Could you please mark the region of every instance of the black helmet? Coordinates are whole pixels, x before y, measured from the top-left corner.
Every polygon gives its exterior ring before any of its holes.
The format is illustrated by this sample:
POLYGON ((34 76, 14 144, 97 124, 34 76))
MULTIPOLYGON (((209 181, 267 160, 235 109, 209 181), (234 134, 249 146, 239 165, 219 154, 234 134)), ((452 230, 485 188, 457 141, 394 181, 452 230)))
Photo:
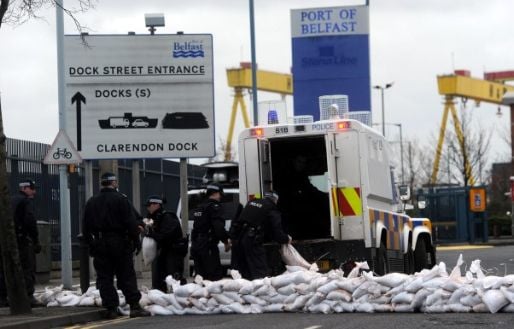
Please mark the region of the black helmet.
POLYGON ((212 195, 214 193, 218 192, 223 195, 224 194, 223 189, 221 185, 217 183, 210 183, 210 184, 206 186, 206 193, 208 197, 212 195))

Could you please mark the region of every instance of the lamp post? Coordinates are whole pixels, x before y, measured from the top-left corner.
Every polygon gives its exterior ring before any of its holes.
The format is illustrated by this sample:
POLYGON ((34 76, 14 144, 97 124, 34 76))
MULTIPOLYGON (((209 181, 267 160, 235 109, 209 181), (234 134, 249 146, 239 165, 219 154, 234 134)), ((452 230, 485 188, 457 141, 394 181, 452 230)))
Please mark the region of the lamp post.
POLYGON ((377 85, 373 86, 374 89, 379 89, 381 93, 381 98, 382 116, 382 133, 385 138, 385 114, 384 95, 384 91, 389 88, 393 86, 394 82, 391 82, 384 85, 385 86, 377 85))

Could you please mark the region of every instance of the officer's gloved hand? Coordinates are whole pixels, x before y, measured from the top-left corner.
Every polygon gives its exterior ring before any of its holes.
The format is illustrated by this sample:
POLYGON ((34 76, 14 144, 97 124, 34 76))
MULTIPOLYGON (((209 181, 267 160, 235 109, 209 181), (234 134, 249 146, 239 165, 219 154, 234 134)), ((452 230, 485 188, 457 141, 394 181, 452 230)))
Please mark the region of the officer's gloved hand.
POLYGON ((34 253, 38 254, 42 251, 42 247, 39 242, 35 242, 37 243, 34 243, 33 247, 34 253))
POLYGON ((292 240, 292 238, 289 234, 288 236, 289 240, 288 239, 288 244, 291 244, 292 240))

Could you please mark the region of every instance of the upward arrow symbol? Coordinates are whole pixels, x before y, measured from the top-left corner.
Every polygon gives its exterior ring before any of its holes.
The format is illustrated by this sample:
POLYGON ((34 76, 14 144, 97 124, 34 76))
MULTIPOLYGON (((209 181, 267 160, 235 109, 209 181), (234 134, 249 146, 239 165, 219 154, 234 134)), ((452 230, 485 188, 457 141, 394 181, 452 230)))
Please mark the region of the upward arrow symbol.
POLYGON ((72 104, 76 103, 76 119, 77 129, 76 127, 77 133, 77 150, 81 152, 81 105, 82 103, 86 104, 86 99, 80 92, 76 92, 71 99, 72 104))

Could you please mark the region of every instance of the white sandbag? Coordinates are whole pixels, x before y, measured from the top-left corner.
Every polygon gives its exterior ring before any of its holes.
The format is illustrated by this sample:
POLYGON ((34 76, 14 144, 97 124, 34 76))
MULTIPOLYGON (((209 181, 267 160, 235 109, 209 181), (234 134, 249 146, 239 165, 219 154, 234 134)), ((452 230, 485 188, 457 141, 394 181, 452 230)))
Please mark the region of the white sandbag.
POLYGON ((246 307, 241 304, 242 303, 235 302, 230 304, 226 306, 231 309, 234 313, 241 314, 247 314, 251 313, 251 311, 249 307, 246 307))
POLYGON ((374 311, 374 307, 372 304, 368 303, 356 303, 355 307, 355 311, 357 312, 368 313, 373 313, 374 311))
POLYGON ((156 304, 165 307, 169 305, 170 303, 165 293, 157 289, 153 289, 148 291, 148 297, 153 304, 156 304))
POLYGON ((503 286, 508 287, 512 287, 512 286, 514 283, 514 275, 510 274, 512 275, 507 275, 503 277, 499 277, 498 281, 490 288, 494 289, 498 289, 503 286))
POLYGON ((94 297, 90 296, 84 296, 80 301, 78 305, 81 306, 94 306, 95 304, 94 297))
POLYGON ((66 307, 78 306, 81 298, 80 296, 74 295, 73 294, 65 297, 60 298, 62 299, 57 298, 57 300, 61 306, 66 307))
POLYGON ((118 306, 117 309, 118 314, 122 314, 124 316, 129 316, 130 314, 130 306, 126 304, 126 305, 122 307, 123 306, 118 306))
POLYGON ((311 295, 302 295, 295 299, 293 303, 291 304, 287 304, 284 306, 284 310, 287 311, 298 311, 302 310, 306 303, 311 297, 311 295))
POLYGON ((192 295, 192 293, 199 289, 203 288, 202 287, 194 283, 187 283, 189 284, 181 285, 172 285, 174 295, 178 297, 188 297, 192 295))
POLYGON ((459 303, 454 303, 448 305, 451 312, 460 313, 468 313, 472 311, 472 308, 468 306, 463 305, 459 303))
POLYGON ((428 307, 443 304, 445 304, 451 295, 451 293, 446 291, 442 289, 436 289, 431 295, 427 296, 426 302, 426 306, 428 307))
POLYGON ((194 307, 192 307, 184 309, 185 313, 185 314, 192 315, 201 315, 206 314, 206 312, 198 309, 194 307))
POLYGON ((171 315, 175 314, 169 309, 160 305, 156 304, 154 304, 147 306, 146 309, 148 311, 153 315, 151 316, 160 315, 171 315))
MULTIPOLYGON (((311 289, 309 289, 309 292, 312 292, 316 290, 320 287, 326 284, 327 282, 332 281, 338 281, 339 279, 336 280, 329 280, 329 278, 325 275, 318 275, 313 278, 307 283, 311 289)), ((344 278, 345 277, 341 278, 340 279, 344 279, 344 278)))
POLYGON ((237 280, 242 279, 242 277, 238 270, 231 269, 230 268, 229 273, 232 278, 232 279, 237 280))
POLYGON ((313 283, 313 284, 302 283, 302 284, 293 285, 296 292, 301 295, 305 295, 309 293, 313 292, 317 289, 317 285, 313 283))
POLYGON ((326 295, 332 291, 333 291, 339 288, 338 283, 338 281, 334 280, 325 284, 317 289, 317 292, 321 293, 325 295, 326 295))
POLYGON ((284 307, 283 303, 274 303, 272 304, 266 305, 262 307, 264 313, 265 312, 282 312, 284 307))
POLYGON ((284 304, 292 304, 294 301, 295 300, 301 295, 297 293, 293 293, 295 294, 290 295, 284 300, 284 304))
POLYGON ((292 273, 293 279, 293 283, 298 284, 296 285, 303 283, 311 283, 314 277, 314 272, 308 271, 298 271, 300 272, 296 272, 292 273))
POLYGON ((331 307, 328 304, 324 303, 318 303, 320 304, 315 304, 308 306, 308 308, 309 312, 314 313, 321 313, 326 314, 331 313, 333 312, 331 307))
POLYGON ((408 304, 410 305, 414 299, 414 294, 410 293, 404 291, 393 297, 391 301, 394 304, 408 304))
POLYGON ((482 270, 481 265, 481 261, 479 260, 473 260, 471 264, 469 270, 469 272, 475 275, 476 275, 477 279, 481 279, 485 278, 485 275, 482 270))
POLYGON ((209 297, 209 295, 208 291, 206 287, 200 287, 191 293, 191 297, 196 298, 209 297))
POLYGON ((237 303, 244 304, 245 301, 243 300, 237 292, 227 291, 226 291, 222 294, 225 296, 231 299, 232 301, 237 303))
POLYGON ((269 285, 263 285, 258 289, 253 292, 253 295, 258 296, 271 296, 276 294, 277 292, 273 286, 269 285))
POLYGON ((393 312, 394 310, 393 306, 389 304, 372 304, 374 309, 374 312, 382 313, 386 313, 393 312))
POLYGON ((207 299, 205 298, 199 299, 193 298, 191 298, 189 299, 193 307, 197 308, 198 310, 205 311, 209 309, 209 308, 207 305, 207 299), (203 300, 205 301, 200 301, 203 300))
POLYGON ((270 297, 268 301, 271 304, 284 304, 285 301, 288 297, 288 295, 278 294, 277 295, 270 297))
POLYGON ((165 294, 163 297, 168 303, 176 309, 183 309, 183 307, 177 300, 176 296, 173 294, 165 294))
POLYGON ((472 294, 464 296, 460 299, 460 303, 463 305, 473 307, 477 305, 482 303, 482 301, 481 297, 477 294, 472 294))
POLYGON ((501 288, 500 286, 500 291, 502 292, 509 302, 514 304, 514 291, 502 286, 501 288))
POLYGON ((316 263, 311 264, 307 262, 293 246, 292 244, 282 244, 280 248, 280 252, 282 259, 286 265, 295 266, 300 266, 310 270, 317 271, 318 269, 316 263))
POLYGON ((372 297, 368 299, 368 302, 374 304, 391 304, 392 297, 391 296, 381 295, 383 296, 376 297, 372 297))
POLYGON ((153 238, 145 236, 142 241, 142 253, 145 266, 146 266, 152 263, 155 258, 157 254, 157 244, 155 240, 153 238))
POLYGON ((289 295, 295 293, 295 286, 294 284, 290 284, 285 286, 278 288, 277 291, 277 292, 282 295, 289 295))
POLYGON ((341 289, 337 289, 332 291, 325 297, 329 300, 333 300, 340 301, 350 302, 352 298, 352 295, 345 290, 341 289))
POLYGON ((355 307, 353 303, 340 302, 340 304, 343 308, 344 312, 346 312, 350 313, 355 311, 355 307))
POLYGON ((411 293, 415 293, 421 289, 423 288, 423 282, 424 284, 423 277, 420 276, 415 278, 405 285, 404 290, 411 293))
POLYGON ((249 306, 249 310, 251 314, 260 314, 264 312, 263 308, 264 307, 258 304, 252 304, 249 306))
POLYGON ((233 301, 232 299, 228 297, 223 294, 212 294, 212 297, 220 304, 227 305, 232 303, 233 301))
POLYGON ((488 313, 489 311, 488 307, 483 303, 479 303, 472 307, 474 313, 488 313))
POLYGON ((426 298, 433 293, 433 290, 429 289, 423 289, 425 288, 418 290, 415 294, 413 299, 411 305, 414 309, 417 309, 423 307, 426 302, 426 298))
POLYGON ((509 304, 509 301, 500 290, 492 289, 491 290, 487 290, 481 297, 483 302, 491 313, 497 313, 500 309, 509 304))
POLYGON ((514 304, 509 304, 507 305, 500 310, 500 312, 505 313, 514 313, 514 304))
POLYGON ((244 286, 248 286, 250 289, 254 289, 251 285, 251 281, 245 279, 239 278, 240 279, 226 280, 223 284, 223 288, 222 286, 223 291, 232 291, 239 292, 244 286))
POLYGON ((60 306, 58 301, 57 300, 53 300, 49 302, 48 302, 46 306, 49 307, 58 307, 60 306))
POLYGON ((263 306, 264 306, 268 303, 267 302, 258 297, 251 295, 243 295, 241 296, 244 301, 249 304, 257 304, 263 306))
POLYGON ((362 277, 358 277, 356 278, 352 278, 339 281, 338 280, 338 284, 339 288, 343 289, 349 292, 350 293, 352 293, 366 280, 362 277))
POLYGON ((425 288, 433 288, 438 289, 436 288, 441 288, 443 284, 447 281, 447 278, 443 277, 436 277, 429 280, 427 280, 423 283, 422 287, 425 288))
POLYGON ((460 304, 461 299, 464 297, 468 296, 473 295, 476 293, 476 289, 469 285, 464 285, 453 292, 448 301, 449 304, 455 304, 459 303, 460 304))
POLYGON ((223 291, 223 282, 219 281, 214 281, 216 282, 211 282, 207 283, 205 287, 207 288, 208 293, 212 295, 215 294, 221 294, 223 291))
POLYGON ((313 296, 306 302, 305 307, 309 308, 310 306, 319 304, 325 300, 325 294, 318 292, 315 293, 311 295, 313 296))
POLYGON ((406 281, 409 277, 409 275, 401 273, 392 273, 381 276, 376 277, 370 272, 364 272, 363 275, 367 280, 370 280, 382 285, 392 288, 394 288, 400 285, 406 281))
POLYGON ((394 304, 392 305, 394 312, 399 313, 410 313, 414 312, 414 309, 411 304, 394 304))
POLYGON ((308 270, 305 267, 292 265, 286 265, 286 271, 290 273, 296 272, 299 271, 303 271, 308 270))
POLYGON ((373 284, 373 282, 371 281, 365 281, 352 293, 352 297, 355 301, 356 300, 363 296, 368 294, 368 290, 373 284))
POLYGON ((439 276, 439 265, 435 265, 432 269, 428 270, 426 269, 422 270, 419 274, 419 276, 423 277, 423 281, 428 281, 433 279, 434 278, 439 276))
POLYGON ((355 262, 355 265, 349 273, 347 278, 351 279, 352 278, 358 277, 361 272, 361 270, 369 270, 369 266, 366 261, 362 262, 355 262))

